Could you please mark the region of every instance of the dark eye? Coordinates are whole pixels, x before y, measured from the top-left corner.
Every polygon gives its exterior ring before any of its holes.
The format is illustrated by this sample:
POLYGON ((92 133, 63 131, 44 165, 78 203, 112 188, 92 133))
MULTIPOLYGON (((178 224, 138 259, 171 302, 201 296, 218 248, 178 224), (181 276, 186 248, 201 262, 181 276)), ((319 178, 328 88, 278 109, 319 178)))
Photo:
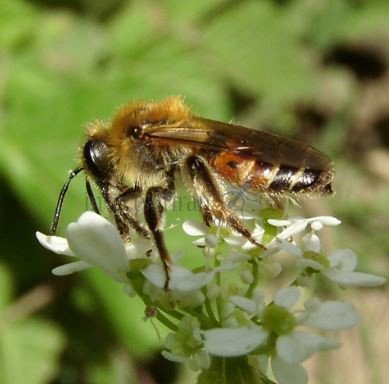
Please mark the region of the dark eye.
POLYGON ((106 143, 100 140, 88 140, 84 146, 83 151, 84 160, 86 164, 86 167, 93 176, 98 180, 106 180, 110 178, 111 170, 112 168, 108 156, 108 147, 106 143))
POLYGON ((139 139, 141 138, 143 134, 143 130, 142 127, 138 126, 128 127, 128 134, 131 138, 135 139, 139 139))

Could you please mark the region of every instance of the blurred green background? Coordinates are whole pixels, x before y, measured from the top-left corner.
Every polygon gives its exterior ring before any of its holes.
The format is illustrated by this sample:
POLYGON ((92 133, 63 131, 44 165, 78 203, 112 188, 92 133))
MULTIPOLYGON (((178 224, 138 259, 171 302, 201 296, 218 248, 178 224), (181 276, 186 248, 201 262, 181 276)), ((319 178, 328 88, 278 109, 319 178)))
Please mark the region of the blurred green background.
MULTIPOLYGON (((77 164, 77 148, 83 140, 83 128, 89 120, 110 118, 118 105, 137 99, 160 99, 169 95, 182 95, 197 114, 218 120, 235 121, 254 128, 271 130, 312 144, 330 155, 336 162, 335 198, 307 201, 297 212, 303 215, 331 214, 342 220, 343 226, 323 234, 327 249, 350 247, 360 256, 358 269, 389 276, 389 3, 385 0, 203 0, 191 1, 169 0, 128 1, 122 0, 0 0, 0 222, 1 226, 0 261, 0 383, 189 383, 195 381, 191 372, 160 359, 158 337, 151 323, 144 321, 143 305, 121 293, 121 288, 97 271, 84 272, 70 277, 54 278, 50 269, 64 261, 40 247, 35 238, 35 230, 48 231, 59 190, 69 171, 77 164)), ((361 325, 353 331, 342 333, 343 348, 335 353, 322 354, 306 362, 312 383, 386 383, 389 378, 388 291, 384 288, 346 291, 340 295, 352 301, 363 314, 361 325)), ((74 181, 65 204, 60 232, 86 208, 83 176, 74 181)), ((183 249, 179 237, 170 231, 168 241, 172 249, 183 249)))

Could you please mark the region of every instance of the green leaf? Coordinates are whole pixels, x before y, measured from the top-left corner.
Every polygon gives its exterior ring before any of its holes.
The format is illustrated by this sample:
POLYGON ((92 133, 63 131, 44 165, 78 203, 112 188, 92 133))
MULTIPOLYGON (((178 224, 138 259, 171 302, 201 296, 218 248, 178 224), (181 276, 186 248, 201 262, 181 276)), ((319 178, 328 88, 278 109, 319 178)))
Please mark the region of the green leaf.
POLYGON ((271 1, 248 1, 238 3, 228 11, 223 12, 214 22, 207 26, 203 37, 207 55, 219 72, 219 76, 224 76, 235 84, 238 89, 245 90, 255 95, 264 94, 267 99, 280 102, 302 94, 309 90, 313 79, 313 72, 307 63, 299 46, 298 36, 291 27, 288 13, 284 13, 271 1))
POLYGON ((16 0, 11 1, 2 1, 0 4, 0 48, 7 49, 12 49, 29 41, 30 41, 31 37, 35 35, 36 31, 36 26, 39 21, 38 14, 27 2, 16 0))
POLYGON ((347 14, 347 19, 345 20, 345 24, 343 28, 345 35, 348 39, 357 37, 362 39, 367 38, 376 40, 378 36, 382 35, 383 37, 388 30, 388 25, 389 3, 384 0, 376 0, 363 3, 363 5, 359 7, 355 7, 354 11, 347 14))

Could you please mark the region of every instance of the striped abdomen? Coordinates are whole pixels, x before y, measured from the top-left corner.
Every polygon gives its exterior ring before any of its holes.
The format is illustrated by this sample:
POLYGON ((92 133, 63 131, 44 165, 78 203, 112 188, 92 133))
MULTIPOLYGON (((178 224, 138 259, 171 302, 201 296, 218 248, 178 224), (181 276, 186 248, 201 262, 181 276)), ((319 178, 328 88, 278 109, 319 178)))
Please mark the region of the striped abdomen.
POLYGON ((318 169, 310 168, 304 164, 299 167, 291 166, 280 164, 273 164, 247 157, 241 156, 231 152, 223 152, 217 154, 210 159, 210 164, 216 172, 222 176, 222 178, 233 184, 239 185, 253 191, 272 193, 296 193, 301 194, 310 192, 324 194, 332 194, 332 189, 331 182, 333 178, 333 169, 330 162, 326 168, 318 169))

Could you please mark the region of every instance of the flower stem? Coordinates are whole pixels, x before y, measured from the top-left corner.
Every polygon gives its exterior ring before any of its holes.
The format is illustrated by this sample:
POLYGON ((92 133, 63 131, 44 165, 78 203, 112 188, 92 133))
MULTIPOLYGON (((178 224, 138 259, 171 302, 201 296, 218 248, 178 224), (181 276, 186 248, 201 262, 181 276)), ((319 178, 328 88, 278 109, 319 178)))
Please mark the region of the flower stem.
POLYGON ((176 332, 178 328, 176 324, 175 324, 171 321, 158 309, 157 310, 156 318, 164 325, 171 330, 171 331, 176 332))
POLYGON ((250 261, 252 268, 252 272, 253 280, 249 286, 245 295, 247 298, 251 297, 255 288, 258 286, 259 281, 258 264, 256 260, 255 259, 251 259, 250 261))
POLYGON ((256 384, 266 383, 263 378, 257 366, 252 363, 251 365, 247 357, 224 358, 216 357, 212 357, 210 368, 201 372, 197 380, 197 384, 256 384))
POLYGON ((205 308, 210 320, 213 324, 215 327, 219 325, 219 321, 216 318, 214 313, 210 302, 208 298, 205 301, 205 308))
MULTIPOLYGON (((216 298, 216 305, 217 315, 219 319, 219 323, 221 321, 222 317, 223 300, 222 299, 220 295, 216 298)), ((220 262, 217 257, 219 253, 220 252, 215 252, 214 259, 214 263, 215 269, 219 267, 220 266, 220 262)), ((220 288, 221 284, 221 274, 219 273, 217 274, 216 275, 216 283, 220 288)))

